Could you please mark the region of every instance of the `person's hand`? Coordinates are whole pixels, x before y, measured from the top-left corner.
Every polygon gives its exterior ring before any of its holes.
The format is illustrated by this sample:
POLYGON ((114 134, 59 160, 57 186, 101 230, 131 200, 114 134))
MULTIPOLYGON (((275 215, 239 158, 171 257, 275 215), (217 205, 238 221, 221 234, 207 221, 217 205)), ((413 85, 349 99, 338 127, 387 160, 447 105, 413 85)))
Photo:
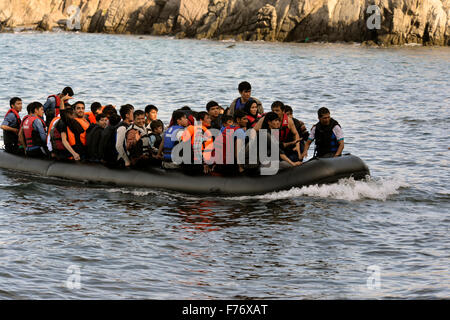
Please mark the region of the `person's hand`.
POLYGON ((125 161, 125 167, 130 167, 131 164, 130 161, 125 161))
POLYGON ((334 157, 340 157, 342 155, 338 154, 340 155, 336 154, 335 153, 334 157))
POLYGON ((296 162, 295 163, 294 161, 293 166, 298 166, 302 165, 302 162, 298 161, 296 162))
POLYGON ((80 159, 81 159, 79 154, 77 153, 76 152, 73 156, 74 160, 76 161, 80 161, 80 159))
POLYGON ((162 160, 162 158, 163 158, 161 153, 159 153, 154 157, 157 159, 162 160))
POLYGON ((72 97, 67 94, 65 96, 61 98, 62 101, 66 101, 74 98, 72 97))
POLYGON ((206 164, 204 164, 203 168, 204 166, 204 173, 206 174, 210 173, 211 170, 210 169, 208 165, 206 164))
POLYGON ((306 159, 307 157, 308 152, 306 150, 301 154, 301 158, 303 159, 306 159))

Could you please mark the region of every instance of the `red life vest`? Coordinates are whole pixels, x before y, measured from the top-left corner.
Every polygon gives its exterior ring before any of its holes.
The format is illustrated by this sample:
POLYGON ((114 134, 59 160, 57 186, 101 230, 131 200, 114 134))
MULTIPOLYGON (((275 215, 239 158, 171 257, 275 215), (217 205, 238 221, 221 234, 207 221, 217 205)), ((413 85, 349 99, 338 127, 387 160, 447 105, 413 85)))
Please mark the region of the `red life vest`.
MULTIPOLYGON (((223 164, 233 164, 234 162, 234 153, 232 156, 233 161, 231 163, 227 163, 227 149, 231 150, 231 146, 227 148, 227 146, 230 142, 231 141, 227 141, 227 131, 231 131, 228 135, 228 137, 231 133, 231 137, 233 137, 235 131, 239 129, 241 127, 232 125, 227 127, 223 130, 221 140, 223 141, 218 141, 217 140, 218 144, 216 148, 216 154, 222 152, 223 156, 223 164)), ((232 138, 231 142, 232 143, 235 141, 232 138)), ((233 149, 234 151, 234 147, 233 145, 233 149)), ((219 140, 221 139, 216 139, 219 140)))
POLYGON ((96 124, 96 118, 93 112, 86 112, 85 115, 86 116, 88 121, 92 124, 96 124))
POLYGON ((30 116, 24 118, 23 125, 23 132, 25 137, 26 147, 29 148, 37 146, 42 146, 45 144, 44 143, 41 139, 39 133, 33 128, 33 124, 36 120, 40 120, 42 123, 45 130, 45 123, 42 119, 37 116, 32 115, 28 115, 30 116))
POLYGON ((252 128, 256 125, 258 121, 261 117, 262 116, 258 114, 256 117, 254 117, 251 115, 247 115, 248 123, 249 125, 248 126, 252 128))
POLYGON ((290 130, 288 126, 289 124, 289 119, 287 115, 288 114, 284 114, 281 125, 280 130, 280 142, 285 142, 290 132, 290 130))
POLYGON ((49 97, 47 98, 54 97, 56 102, 55 107, 55 116, 59 116, 60 112, 61 102, 62 104, 61 97, 60 99, 59 95, 49 95, 51 96, 47 96, 49 97))
POLYGON ((5 117, 8 116, 9 113, 13 113, 16 117, 17 121, 17 128, 20 128, 21 126, 21 121, 19 113, 14 109, 12 108, 10 108, 6 114, 5 117))
POLYGON ((51 141, 53 151, 64 151, 65 149, 63 142, 62 144, 62 139, 61 134, 57 129, 55 124, 60 118, 61 117, 57 117, 55 118, 54 118, 49 126, 48 132, 48 136, 50 136, 50 143, 51 141))

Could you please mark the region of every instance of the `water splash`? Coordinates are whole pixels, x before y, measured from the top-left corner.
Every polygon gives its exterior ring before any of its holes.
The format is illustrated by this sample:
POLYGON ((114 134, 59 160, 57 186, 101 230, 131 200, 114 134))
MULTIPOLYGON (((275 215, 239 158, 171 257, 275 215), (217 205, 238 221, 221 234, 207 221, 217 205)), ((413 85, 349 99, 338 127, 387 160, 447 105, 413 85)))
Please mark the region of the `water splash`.
MULTIPOLYGON (((298 197, 315 197, 354 201, 365 199, 372 199, 386 201, 391 196, 399 193, 399 188, 409 187, 409 184, 401 178, 397 177, 385 178, 379 178, 367 177, 366 180, 358 181, 354 180, 353 178, 341 179, 338 183, 326 185, 315 185, 298 188, 293 188, 287 191, 283 191, 270 193, 264 195, 256 196, 257 199, 266 200, 291 199, 298 197)), ((235 197, 229 199, 236 200, 256 199, 255 197, 235 197)))

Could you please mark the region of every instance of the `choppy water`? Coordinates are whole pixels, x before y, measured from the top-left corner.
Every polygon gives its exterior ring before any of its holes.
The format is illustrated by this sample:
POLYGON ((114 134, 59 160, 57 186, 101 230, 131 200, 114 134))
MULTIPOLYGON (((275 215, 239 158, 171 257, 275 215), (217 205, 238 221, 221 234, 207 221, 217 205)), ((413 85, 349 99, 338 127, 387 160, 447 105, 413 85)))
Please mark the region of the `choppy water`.
POLYGON ((117 104, 131 103, 139 109, 152 102, 160 108, 160 117, 166 121, 174 108, 188 105, 200 111, 211 98, 226 106, 237 96, 237 83, 245 79, 252 83, 254 96, 260 98, 267 109, 276 98, 294 106, 295 115, 310 127, 316 122, 316 109, 326 105, 343 127, 346 138, 345 150, 361 157, 371 169, 372 178, 364 183, 348 180, 329 186, 315 186, 253 197, 226 198, 196 197, 164 191, 90 186, 58 180, 49 180, 0 170, 0 299, 51 299, 55 298, 108 299, 212 299, 257 298, 285 299, 450 298, 450 218, 449 127, 450 109, 450 48, 363 48, 358 45, 243 43, 179 40, 164 38, 83 34, 0 34, 0 110, 3 118, 10 97, 20 95, 26 104, 34 100, 45 101, 45 97, 71 84, 80 100, 117 104), (68 284, 76 284, 79 270, 81 288, 69 289, 68 284), (370 283, 368 269, 379 270, 370 283))

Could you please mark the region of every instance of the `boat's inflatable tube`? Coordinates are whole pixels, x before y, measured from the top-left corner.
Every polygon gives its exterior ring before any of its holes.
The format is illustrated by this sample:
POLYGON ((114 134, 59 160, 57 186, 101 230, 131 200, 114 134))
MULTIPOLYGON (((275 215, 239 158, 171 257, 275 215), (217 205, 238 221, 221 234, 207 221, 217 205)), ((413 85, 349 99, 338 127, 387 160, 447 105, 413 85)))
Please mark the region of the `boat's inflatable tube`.
POLYGON ((193 194, 203 194, 207 195, 214 194, 235 196, 244 195, 261 194, 314 184, 334 183, 343 178, 352 177, 356 179, 362 179, 370 174, 369 169, 361 159, 352 155, 346 155, 337 158, 315 159, 307 162, 300 166, 283 170, 275 175, 248 177, 244 176, 232 177, 204 176, 190 176, 178 171, 168 171, 158 168, 154 168, 144 171, 125 169, 110 169, 100 164, 70 163, 29 158, 17 156, 0 151, 0 168, 15 170, 48 177, 54 177, 101 184, 112 184, 120 186, 151 188, 158 188, 193 194))

